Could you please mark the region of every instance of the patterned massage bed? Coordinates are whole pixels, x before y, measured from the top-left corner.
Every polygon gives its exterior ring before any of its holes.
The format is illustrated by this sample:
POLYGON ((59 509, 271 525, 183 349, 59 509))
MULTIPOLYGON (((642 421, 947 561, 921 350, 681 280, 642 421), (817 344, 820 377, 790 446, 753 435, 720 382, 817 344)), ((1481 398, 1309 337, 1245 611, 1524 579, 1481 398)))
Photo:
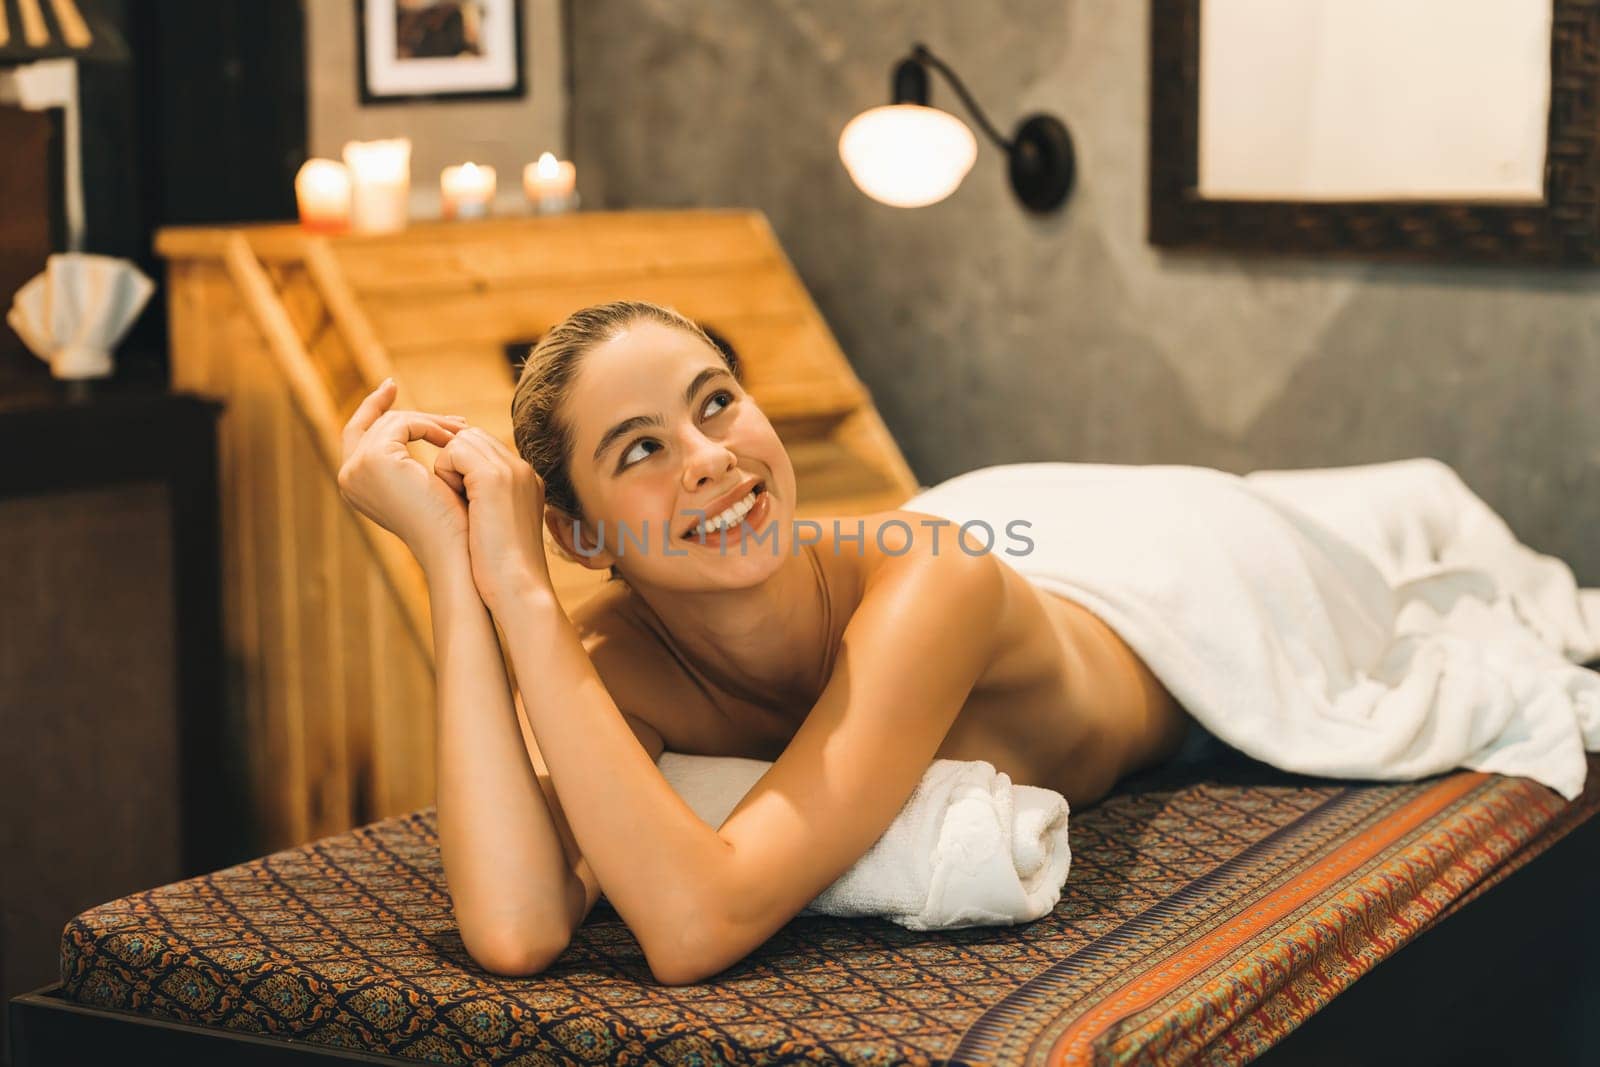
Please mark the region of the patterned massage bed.
POLYGON ((495 979, 474 967, 461 947, 443 888, 431 810, 391 819, 220 872, 113 901, 77 916, 62 934, 63 983, 19 1014, 18 1064, 61 1062, 45 1004, 112 1019, 126 1013, 196 1025, 218 1034, 294 1037, 281 1048, 325 1047, 405 1060, 523 1065, 565 1063, 1244 1063, 1281 1041, 1387 956, 1455 912, 1559 842, 1600 826, 1600 764, 1592 755, 1588 792, 1570 805, 1535 782, 1464 771, 1404 785, 1291 777, 1233 754, 1216 763, 1128 781, 1102 803, 1072 815, 1073 870, 1058 908, 1032 925, 923 934, 875 920, 795 919, 751 958, 703 985, 673 988, 653 984, 634 938, 602 901, 553 970, 526 980, 495 979))

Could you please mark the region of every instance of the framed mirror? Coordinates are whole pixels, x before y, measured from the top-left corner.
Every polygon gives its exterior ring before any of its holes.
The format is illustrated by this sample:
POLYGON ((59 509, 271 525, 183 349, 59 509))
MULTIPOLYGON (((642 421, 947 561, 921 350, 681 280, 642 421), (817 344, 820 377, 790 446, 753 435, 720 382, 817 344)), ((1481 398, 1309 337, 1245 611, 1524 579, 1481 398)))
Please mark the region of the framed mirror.
POLYGON ((1600 4, 1580 0, 1152 0, 1149 240, 1160 247, 1422 261, 1563 264, 1600 263, 1600 4))

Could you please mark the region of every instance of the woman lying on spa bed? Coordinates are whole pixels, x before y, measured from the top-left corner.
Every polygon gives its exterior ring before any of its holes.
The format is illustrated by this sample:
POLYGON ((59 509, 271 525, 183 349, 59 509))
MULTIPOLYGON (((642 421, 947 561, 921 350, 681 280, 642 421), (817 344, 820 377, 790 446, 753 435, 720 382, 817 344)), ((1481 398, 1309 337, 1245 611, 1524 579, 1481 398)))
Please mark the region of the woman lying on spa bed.
POLYGON ((394 410, 392 381, 367 396, 346 426, 339 488, 350 503, 406 541, 427 573, 435 639, 438 703, 438 829, 443 863, 464 944, 477 963, 498 974, 533 975, 558 957, 602 891, 638 939, 654 977, 665 984, 695 983, 752 952, 855 863, 892 822, 934 759, 987 760, 1017 783, 1055 788, 1078 808, 1104 795, 1120 777, 1165 759, 1179 746, 1189 719, 1158 680, 1100 619, 1073 601, 1039 590, 983 545, 957 546, 955 525, 911 511, 892 511, 830 523, 795 525, 796 472, 771 424, 741 386, 739 366, 691 322, 653 304, 621 303, 584 309, 551 330, 531 352, 512 401, 517 453, 458 417, 394 410), (653 762, 663 750, 776 761, 716 831, 678 799, 653 762), (569 557, 620 576, 568 617, 551 588, 541 525, 569 557), (502 629, 532 738, 522 733, 494 624, 502 629), (431 473, 407 454, 406 442, 421 439, 442 447, 431 473), (695 529, 703 515, 738 520, 722 533, 695 529))

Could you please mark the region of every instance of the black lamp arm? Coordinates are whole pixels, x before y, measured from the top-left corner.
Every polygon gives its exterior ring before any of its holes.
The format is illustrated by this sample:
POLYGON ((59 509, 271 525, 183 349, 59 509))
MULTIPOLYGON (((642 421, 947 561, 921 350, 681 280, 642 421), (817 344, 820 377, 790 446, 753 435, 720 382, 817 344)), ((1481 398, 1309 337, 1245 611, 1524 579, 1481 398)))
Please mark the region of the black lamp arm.
POLYGON ((1055 210, 1065 201, 1076 179, 1076 156, 1070 133, 1058 117, 1040 112, 1024 117, 1010 140, 999 133, 956 74, 923 44, 916 43, 908 56, 897 63, 892 74, 892 104, 928 105, 929 70, 938 71, 957 94, 984 133, 1007 157, 1008 174, 1013 191, 1030 211, 1043 213, 1055 210))
POLYGON ((919 43, 913 47, 910 57, 899 65, 894 76, 894 103, 927 104, 927 86, 924 68, 935 69, 944 77, 965 105, 987 137, 1009 155, 1015 144, 1000 134, 979 106, 957 75, 925 46, 919 43))

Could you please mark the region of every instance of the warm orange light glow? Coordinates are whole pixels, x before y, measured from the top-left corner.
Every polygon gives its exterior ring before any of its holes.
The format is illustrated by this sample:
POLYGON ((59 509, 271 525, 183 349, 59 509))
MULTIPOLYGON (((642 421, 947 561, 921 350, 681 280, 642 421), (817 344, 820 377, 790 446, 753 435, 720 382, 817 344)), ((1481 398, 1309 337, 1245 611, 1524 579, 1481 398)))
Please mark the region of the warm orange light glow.
POLYGON ((348 227, 351 207, 352 186, 349 171, 342 163, 327 159, 314 158, 306 161, 299 170, 295 179, 295 192, 302 226, 308 230, 320 232, 338 232, 348 227))
POLYGON ((523 176, 524 192, 531 205, 541 214, 556 213, 572 209, 575 202, 575 165, 570 161, 558 160, 551 152, 543 152, 535 163, 529 164, 524 168, 523 176))
POLYGON ((918 207, 936 203, 954 192, 971 168, 977 156, 976 138, 964 122, 946 111, 921 105, 902 104, 877 107, 857 115, 841 132, 839 144, 840 157, 855 184, 870 197, 891 206, 918 207))
POLYGON ((442 213, 445 218, 481 218, 488 214, 497 187, 495 167, 468 162, 457 166, 450 166, 443 169, 440 180, 442 213))

